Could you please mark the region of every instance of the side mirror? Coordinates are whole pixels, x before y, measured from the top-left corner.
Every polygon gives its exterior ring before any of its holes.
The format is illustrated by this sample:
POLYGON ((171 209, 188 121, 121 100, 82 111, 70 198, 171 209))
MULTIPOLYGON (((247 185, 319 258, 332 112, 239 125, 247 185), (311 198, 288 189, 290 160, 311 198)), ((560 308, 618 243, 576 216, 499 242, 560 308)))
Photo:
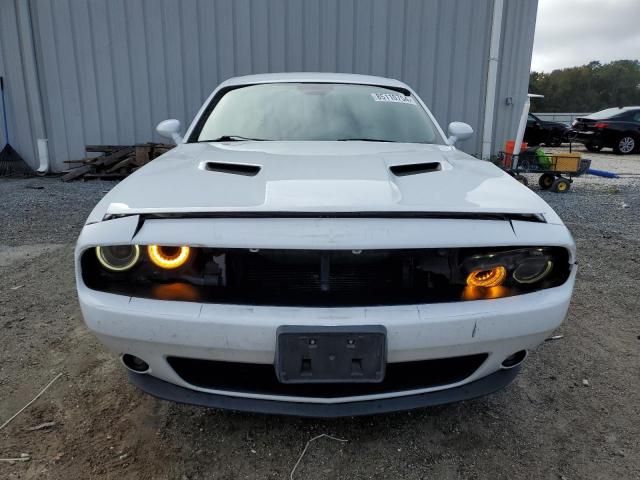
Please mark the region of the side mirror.
POLYGON ((471 126, 465 123, 461 122, 451 122, 448 127, 448 141, 450 145, 454 145, 456 142, 465 140, 471 137, 473 130, 471 126))
POLYGON ((179 120, 173 119, 169 119, 161 122, 157 125, 156 129, 157 133, 166 138, 170 139, 177 145, 183 141, 181 134, 181 124, 179 120))

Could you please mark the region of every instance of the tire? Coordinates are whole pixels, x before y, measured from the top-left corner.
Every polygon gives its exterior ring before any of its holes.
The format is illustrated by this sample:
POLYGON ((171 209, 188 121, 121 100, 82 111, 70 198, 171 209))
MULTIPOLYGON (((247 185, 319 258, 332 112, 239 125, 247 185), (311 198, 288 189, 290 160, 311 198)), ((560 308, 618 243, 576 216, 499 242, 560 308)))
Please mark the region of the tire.
POLYGON ((539 181, 539 185, 542 190, 547 190, 552 187, 553 184, 555 180, 555 176, 549 173, 545 173, 540 176, 539 181))
POLYGON ((519 182, 525 186, 528 186, 528 179, 524 176, 519 174, 514 176, 514 178, 519 182))
POLYGON ((625 155, 633 153, 637 146, 637 142, 634 136, 628 134, 624 134, 618 138, 613 148, 615 153, 621 155, 625 155))
POLYGON ((584 145, 589 152, 595 152, 593 153, 599 152, 602 148, 602 146, 600 145, 592 144, 588 143, 584 145))
POLYGON ((571 185, 569 181, 567 179, 563 178, 557 178, 553 183, 551 187, 551 190, 558 193, 565 193, 569 190, 571 185))

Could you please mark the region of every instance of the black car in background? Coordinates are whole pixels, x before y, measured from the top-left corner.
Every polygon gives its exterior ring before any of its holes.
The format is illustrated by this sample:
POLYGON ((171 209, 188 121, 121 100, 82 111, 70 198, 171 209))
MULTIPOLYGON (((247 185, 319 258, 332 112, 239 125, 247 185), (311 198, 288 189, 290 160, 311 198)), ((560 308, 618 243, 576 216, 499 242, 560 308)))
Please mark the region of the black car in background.
POLYGON ((584 117, 576 118, 569 133, 570 138, 583 143, 588 151, 596 152, 604 148, 612 148, 616 154, 630 154, 636 151, 640 151, 640 106, 633 107, 619 107, 606 109, 584 117))
POLYGON ((530 146, 536 146, 542 144, 552 147, 558 147, 566 138, 566 134, 569 129, 568 125, 562 123, 542 120, 533 114, 529 113, 524 137, 524 141, 530 146))

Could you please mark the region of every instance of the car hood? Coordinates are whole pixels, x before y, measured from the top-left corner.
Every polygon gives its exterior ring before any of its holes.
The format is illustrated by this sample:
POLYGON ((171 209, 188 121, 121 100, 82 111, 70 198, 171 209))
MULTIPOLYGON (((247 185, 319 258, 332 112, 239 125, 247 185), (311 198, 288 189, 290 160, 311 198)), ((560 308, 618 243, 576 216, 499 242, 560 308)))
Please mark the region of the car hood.
POLYGON ((379 213, 424 212, 482 214, 491 213, 543 215, 548 223, 562 223, 551 208, 537 195, 490 162, 478 160, 449 146, 354 141, 350 142, 243 142, 182 144, 125 179, 103 198, 89 218, 88 223, 100 222, 106 215, 181 213, 252 212, 375 212, 379 213), (392 173, 391 166, 426 164, 424 173, 397 175, 392 173), (242 172, 230 173, 237 165, 245 167, 242 172))

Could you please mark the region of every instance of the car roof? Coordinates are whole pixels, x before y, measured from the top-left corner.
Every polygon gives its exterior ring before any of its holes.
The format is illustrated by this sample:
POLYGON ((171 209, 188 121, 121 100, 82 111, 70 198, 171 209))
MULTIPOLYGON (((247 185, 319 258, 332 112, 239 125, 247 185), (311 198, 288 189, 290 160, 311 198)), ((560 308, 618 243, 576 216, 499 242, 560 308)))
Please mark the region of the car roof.
POLYGON ((272 73, 249 75, 230 78, 221 83, 219 88, 264 83, 339 83, 371 85, 401 89, 410 89, 406 84, 398 80, 382 77, 356 74, 334 73, 302 72, 293 72, 291 73, 272 73))
POLYGON ((612 112, 616 111, 623 112, 636 109, 640 109, 640 106, 620 106, 618 107, 612 107, 602 110, 598 112, 593 112, 595 113, 612 111, 612 112))
POLYGON ((628 106, 626 107, 612 107, 586 115, 583 118, 598 120, 603 119, 607 119, 619 114, 638 109, 640 109, 640 106, 628 106))

